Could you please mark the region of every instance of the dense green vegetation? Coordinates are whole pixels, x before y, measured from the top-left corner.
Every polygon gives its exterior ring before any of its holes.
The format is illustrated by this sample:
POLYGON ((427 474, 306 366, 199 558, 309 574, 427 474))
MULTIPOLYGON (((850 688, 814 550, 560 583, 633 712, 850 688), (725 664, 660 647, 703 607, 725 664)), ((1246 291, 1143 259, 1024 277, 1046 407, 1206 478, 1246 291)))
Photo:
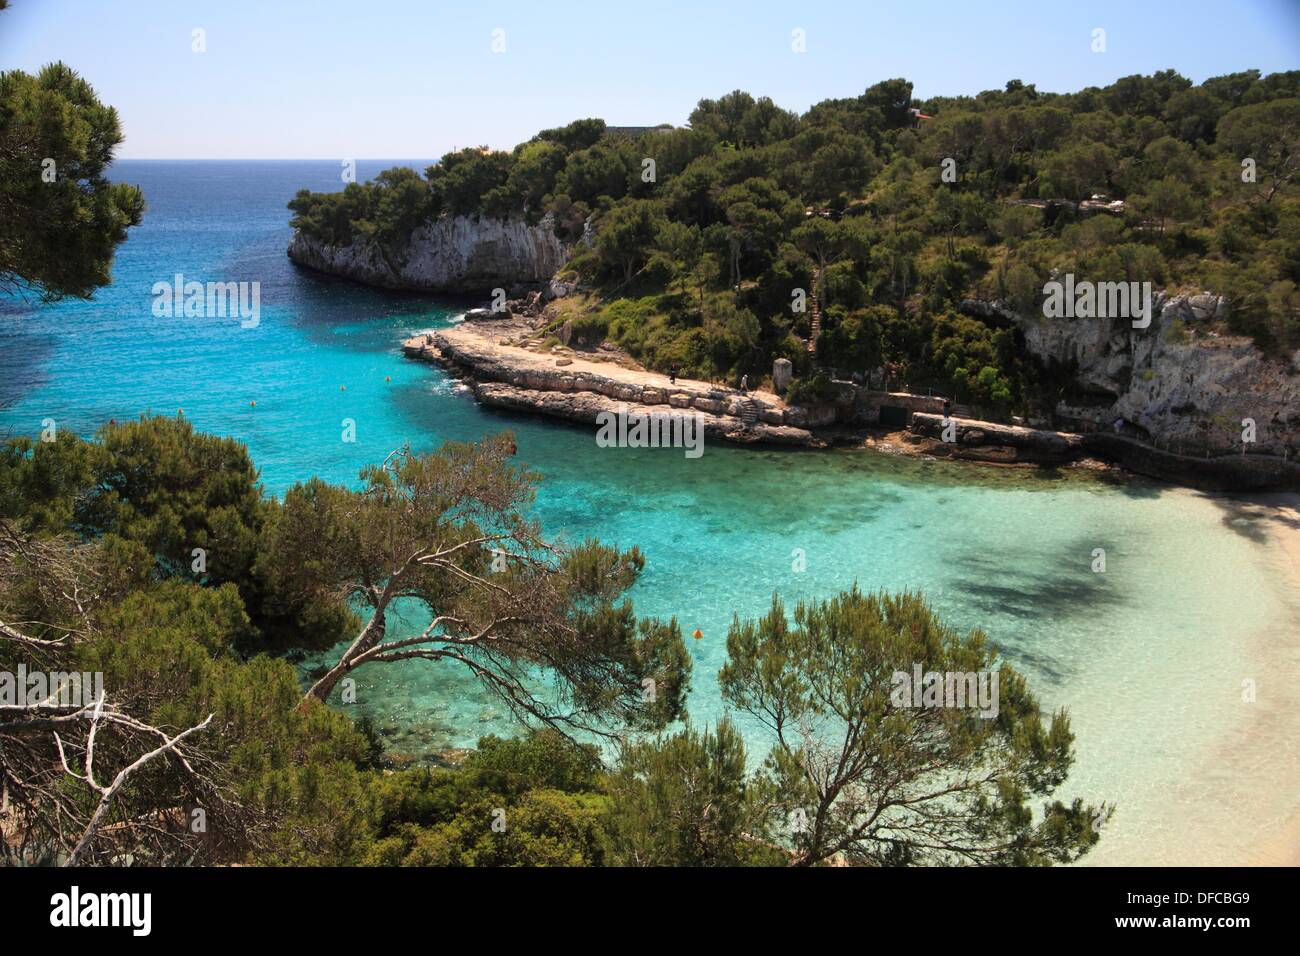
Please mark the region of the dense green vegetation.
POLYGON ((245 628, 231 636, 241 650, 266 650, 293 644, 318 649, 335 645, 356 627, 356 616, 340 596, 292 594, 274 565, 264 558, 278 504, 262 497, 254 466, 241 442, 196 433, 187 420, 155 417, 104 429, 99 442, 88 442, 62 431, 52 443, 17 437, 0 448, 0 513, 22 518, 27 532, 54 535, 67 529, 87 538, 129 541, 141 545, 152 563, 152 573, 163 578, 187 577, 214 586, 229 584, 237 590, 249 617, 245 628))
POLYGON ((1063 783, 1073 758, 1073 738, 1063 713, 1045 718, 1021 679, 978 632, 961 636, 942 625, 916 596, 870 596, 854 591, 786 613, 778 599, 762 620, 734 622, 720 683, 726 701, 772 730, 770 753, 755 767, 732 724, 665 731, 681 719, 690 665, 677 624, 638 619, 622 596, 641 568, 639 556, 588 543, 562 555, 520 550, 534 530, 518 510, 536 479, 508 466, 509 436, 420 456, 394 456, 353 490, 309 481, 276 500, 263 499, 243 445, 193 431, 182 418, 146 418, 104 428, 96 440, 7 441, 0 452, 0 671, 101 672, 106 695, 103 711, 71 702, 0 708, 0 775, 5 780, 0 859, 79 862, 454 865, 768 865, 961 863, 1043 864, 1077 858, 1096 842, 1097 808, 1044 801, 1063 783), (339 658, 343 673, 389 660, 449 660, 468 667, 534 730, 516 741, 485 738, 459 767, 388 767, 378 741, 332 684, 306 695, 293 653, 334 642, 357 627, 365 656, 339 658), (933 670, 996 673, 1002 686, 993 720, 969 708, 919 708, 893 700, 890 675, 918 660, 933 670), (432 633, 385 633, 382 593, 420 601, 444 622, 432 633), (133 773, 94 819, 102 784, 162 741, 190 727, 184 742, 133 773), (616 744, 604 753, 569 733, 588 726, 616 744), (487 577, 488 546, 505 553, 509 567, 487 577), (418 568, 405 575, 401 558, 417 541, 418 568), (188 559, 195 541, 207 551, 206 571, 188 559))
POLYGON ((146 204, 138 187, 107 182, 105 172, 123 138, 116 110, 101 103, 90 85, 63 63, 53 63, 33 75, 17 70, 0 72, 0 291, 30 291, 48 301, 66 296, 89 297, 95 288, 108 284, 113 254, 129 227, 139 224, 146 204))
POLYGON ((807 350, 811 309, 794 310, 794 289, 818 293, 825 315, 816 360, 844 374, 890 368, 914 388, 930 385, 990 409, 1031 405, 1056 385, 1022 360, 1012 322, 960 311, 963 298, 999 299, 1026 313, 1037 309, 1043 284, 1054 270, 1094 281, 1151 281, 1157 289, 1225 293, 1234 303, 1228 327, 1277 355, 1300 344, 1300 193, 1300 73, 1238 73, 1195 84, 1171 70, 1069 94, 1048 94, 1019 81, 975 96, 912 101, 910 83, 900 79, 878 83, 860 96, 822 101, 801 116, 740 91, 698 103, 688 127, 629 135, 607 133, 598 119, 543 132, 508 153, 475 148, 448 155, 424 174, 398 169, 331 195, 302 192, 290 203, 297 229, 334 244, 370 235, 399 245, 412 224, 440 214, 538 217, 551 212, 561 235, 573 240, 590 216, 595 242, 580 246, 571 267, 594 293, 574 325, 587 342, 608 337, 651 367, 713 379, 764 378, 774 356, 788 356, 807 379, 813 374, 807 350), (1096 194, 1124 201, 1123 212, 1080 212, 1075 204, 1096 194), (1039 209, 1020 200, 1065 200, 1039 209))

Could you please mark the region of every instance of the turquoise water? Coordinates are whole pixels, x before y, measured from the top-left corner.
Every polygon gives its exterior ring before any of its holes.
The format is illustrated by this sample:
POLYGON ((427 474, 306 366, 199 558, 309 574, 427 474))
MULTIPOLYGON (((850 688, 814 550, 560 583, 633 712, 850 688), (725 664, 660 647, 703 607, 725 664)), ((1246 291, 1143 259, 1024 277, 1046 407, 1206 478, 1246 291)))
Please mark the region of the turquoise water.
MULTIPOLYGON (((511 427, 523 461, 545 475, 536 509, 548 533, 574 542, 591 535, 647 554, 646 573, 633 595, 639 613, 677 617, 687 634, 697 629, 691 721, 712 722, 722 713, 715 682, 732 614, 760 615, 776 590, 789 600, 832 593, 856 582, 865 589, 922 589, 950 623, 986 629, 1050 706, 1069 706, 1079 738, 1079 767, 1061 795, 1114 801, 1121 807, 1098 861, 1211 862, 1232 858, 1294 808, 1299 790, 1294 751, 1300 602, 1258 527, 1234 515, 1227 501, 1155 485, 1112 486, 1089 479, 919 461, 863 452, 806 453, 711 446, 695 461, 672 449, 597 449, 591 431, 482 410, 438 369, 402 359, 397 347, 409 332, 451 321, 466 302, 378 293, 300 271, 287 261, 287 201, 298 187, 338 188, 338 166, 328 162, 122 162, 114 175, 143 187, 151 208, 118 255, 114 283, 91 302, 42 306, 0 299, 0 404, 0 428, 36 435, 46 417, 80 433, 149 410, 185 414, 200 428, 247 442, 270 494, 314 474, 342 483, 405 442, 422 449, 511 427), (262 315, 257 329, 220 319, 154 318, 151 286, 180 272, 188 279, 261 282, 262 315), (1260 707, 1242 705, 1241 679, 1261 681, 1260 707), (1105 574, 1090 570, 1095 547, 1108 552, 1105 574), (356 443, 342 442, 343 419, 356 421, 356 443), (794 570, 799 548, 807 569, 794 570)), ((498 704, 451 666, 416 662, 359 671, 357 710, 375 717, 393 751, 413 755, 515 730, 498 704)), ((361 163, 362 178, 392 163, 361 163)))

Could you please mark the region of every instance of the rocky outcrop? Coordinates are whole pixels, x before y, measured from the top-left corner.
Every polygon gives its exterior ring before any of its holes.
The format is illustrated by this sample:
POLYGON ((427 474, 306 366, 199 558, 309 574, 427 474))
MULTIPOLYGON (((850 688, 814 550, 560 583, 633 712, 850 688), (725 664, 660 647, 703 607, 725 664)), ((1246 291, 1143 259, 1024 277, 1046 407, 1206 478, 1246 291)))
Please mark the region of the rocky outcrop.
POLYGON ((917 412, 911 415, 910 430, 915 434, 938 440, 943 444, 932 451, 951 451, 952 457, 1044 463, 1063 463, 1076 459, 1084 453, 1086 445, 1084 436, 969 419, 947 418, 940 414, 917 412), (996 457, 986 454, 988 449, 998 450, 996 457))
POLYGON ((790 426, 760 424, 747 425, 738 418, 694 410, 688 411, 665 405, 652 406, 618 400, 590 391, 562 392, 522 388, 495 382, 476 382, 471 387, 477 399, 487 405, 511 410, 545 415, 583 424, 597 424, 600 414, 653 414, 665 416, 698 415, 706 440, 745 444, 776 444, 803 446, 814 444, 813 436, 806 430, 790 426))
POLYGON ((1105 431, 1083 434, 1067 433, 917 412, 912 415, 908 431, 924 444, 923 452, 936 456, 997 463, 1065 464, 1083 459, 1101 459, 1137 473, 1209 491, 1266 491, 1300 489, 1300 463, 1276 456, 1240 453, 1201 457, 1167 451, 1131 437, 1105 431))
POLYGON ((1019 315, 1000 303, 963 302, 963 311, 1006 318, 1022 331, 1027 351, 1041 363, 1068 369, 1087 399, 1057 407, 1057 417, 1083 428, 1108 428, 1120 417, 1141 437, 1161 447, 1213 456, 1228 452, 1296 456, 1300 445, 1300 351, 1283 360, 1267 357, 1248 339, 1209 328, 1227 317, 1229 302, 1211 294, 1167 297, 1162 292, 1153 297, 1151 326, 1137 330, 1128 318, 1051 318, 1019 315), (1243 442, 1244 419, 1255 424, 1255 443, 1243 442))
POLYGON ((556 236, 550 215, 533 226, 521 219, 474 218, 461 216, 442 218, 416 229, 405 243, 391 249, 366 239, 347 246, 333 246, 313 240, 300 231, 295 232, 287 251, 291 260, 306 267, 385 289, 437 292, 475 292, 488 296, 491 289, 547 284, 568 258, 569 248, 556 236))
POLYGON ((493 323, 463 323, 456 328, 420 334, 403 343, 407 356, 439 362, 466 377, 475 396, 485 404, 591 424, 601 412, 626 412, 699 415, 707 439, 749 444, 760 443, 805 446, 821 444, 810 430, 810 411, 751 393, 681 381, 671 383, 666 377, 611 367, 607 373, 589 366, 577 368, 573 359, 566 356, 544 358, 517 348, 496 345, 487 337, 493 323))

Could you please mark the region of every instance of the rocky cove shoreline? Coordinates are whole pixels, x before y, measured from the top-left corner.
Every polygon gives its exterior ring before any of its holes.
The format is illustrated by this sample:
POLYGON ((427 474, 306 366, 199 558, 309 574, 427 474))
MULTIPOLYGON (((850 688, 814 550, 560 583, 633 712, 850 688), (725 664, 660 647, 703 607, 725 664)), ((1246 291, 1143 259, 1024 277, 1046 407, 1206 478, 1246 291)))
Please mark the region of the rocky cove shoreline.
POLYGON ((480 321, 468 320, 450 329, 422 333, 407 340, 402 349, 408 357, 439 363, 462 377, 478 400, 490 406, 595 425, 601 413, 637 412, 699 415, 706 439, 745 444, 763 443, 807 447, 825 446, 826 440, 815 434, 812 428, 833 419, 833 415, 810 416, 809 410, 785 404, 777 395, 762 391, 742 392, 688 379, 671 380, 663 375, 578 355, 566 350, 543 355, 498 340, 502 334, 518 330, 508 320, 492 319, 480 321))
MULTIPOLYGON (((1207 490, 1293 490, 1300 485, 1300 355, 1267 357, 1248 339, 1221 331, 1230 303, 1214 294, 1174 295, 1155 294, 1150 327, 1138 330, 1122 317, 1055 319, 1019 313, 1000 301, 964 300, 960 310, 1015 329, 1028 355, 1072 381, 1074 398, 1061 401, 1030 428, 961 418, 955 441, 944 442, 929 417, 942 413, 941 399, 903 393, 885 393, 840 381, 834 403, 815 407, 789 405, 773 392, 742 392, 703 382, 679 380, 618 364, 600 352, 563 349, 547 353, 511 345, 513 315, 482 314, 479 319, 406 342, 407 355, 439 362, 460 375, 484 405, 589 424, 619 409, 700 414, 706 439, 743 444, 771 444, 813 448, 839 444, 869 445, 891 430, 882 425, 881 408, 889 408, 894 431, 905 426, 904 440, 890 442, 893 451, 998 464, 1067 464, 1098 459, 1144 475, 1207 490), (1241 441, 1246 420, 1254 423, 1254 442, 1241 441), (1110 428, 1117 419, 1125 424, 1122 435, 1110 428)), ((501 288, 513 294, 529 289, 536 312, 573 290, 555 278, 574 248, 558 237, 549 216, 532 225, 522 219, 446 217, 417 228, 406 242, 388 250, 369 240, 331 247, 296 231, 287 253, 300 266, 384 289, 488 295, 501 288)))
POLYGON ((437 363, 459 377, 482 404, 514 412, 541 415, 584 425, 597 425, 602 414, 698 415, 707 441, 814 448, 846 444, 903 454, 955 459, 992 465, 1077 466, 1097 469, 1112 465, 1137 474, 1211 491, 1255 491, 1300 489, 1300 463, 1269 455, 1235 454, 1202 457, 1162 450, 1131 436, 1105 431, 1074 433, 953 417, 946 441, 941 398, 872 391, 841 382, 840 400, 834 405, 808 407, 789 404, 773 392, 754 390, 746 392, 688 379, 670 380, 668 376, 621 364, 610 356, 558 346, 548 351, 517 345, 533 327, 519 317, 494 318, 487 312, 450 328, 423 332, 404 341, 403 352, 410 358, 437 363), (893 432, 881 424, 881 408, 903 413, 907 426, 893 432))

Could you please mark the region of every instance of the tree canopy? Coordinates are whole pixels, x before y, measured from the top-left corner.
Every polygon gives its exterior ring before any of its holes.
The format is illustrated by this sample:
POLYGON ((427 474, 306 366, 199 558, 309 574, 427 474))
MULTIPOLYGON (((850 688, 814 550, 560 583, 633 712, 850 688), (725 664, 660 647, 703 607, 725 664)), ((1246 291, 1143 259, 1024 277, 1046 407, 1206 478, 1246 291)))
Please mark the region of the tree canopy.
POLYGON ((784 834, 797 864, 808 865, 839 856, 851 863, 881 865, 1022 865, 1072 861, 1095 844, 1099 809, 1076 801, 1047 803, 1036 816, 1029 801, 1046 797, 1064 783, 1073 758, 1073 736, 1063 711, 1045 721, 1024 680, 977 630, 964 636, 943 625, 918 595, 866 595, 854 588, 828 600, 798 604, 792 617, 775 597, 768 615, 756 621, 735 621, 728 635, 728 660, 718 676, 724 699, 764 724, 775 743, 760 775, 776 797, 767 820, 769 830, 784 834))
POLYGON ((67 296, 86 298, 111 281, 110 270, 115 249, 126 237, 128 228, 140 223, 146 203, 138 187, 108 181, 106 173, 114 151, 123 139, 117 111, 101 103, 90 85, 66 65, 54 62, 33 75, 17 70, 0 72, 0 287, 13 291, 31 291, 49 301, 67 296))

